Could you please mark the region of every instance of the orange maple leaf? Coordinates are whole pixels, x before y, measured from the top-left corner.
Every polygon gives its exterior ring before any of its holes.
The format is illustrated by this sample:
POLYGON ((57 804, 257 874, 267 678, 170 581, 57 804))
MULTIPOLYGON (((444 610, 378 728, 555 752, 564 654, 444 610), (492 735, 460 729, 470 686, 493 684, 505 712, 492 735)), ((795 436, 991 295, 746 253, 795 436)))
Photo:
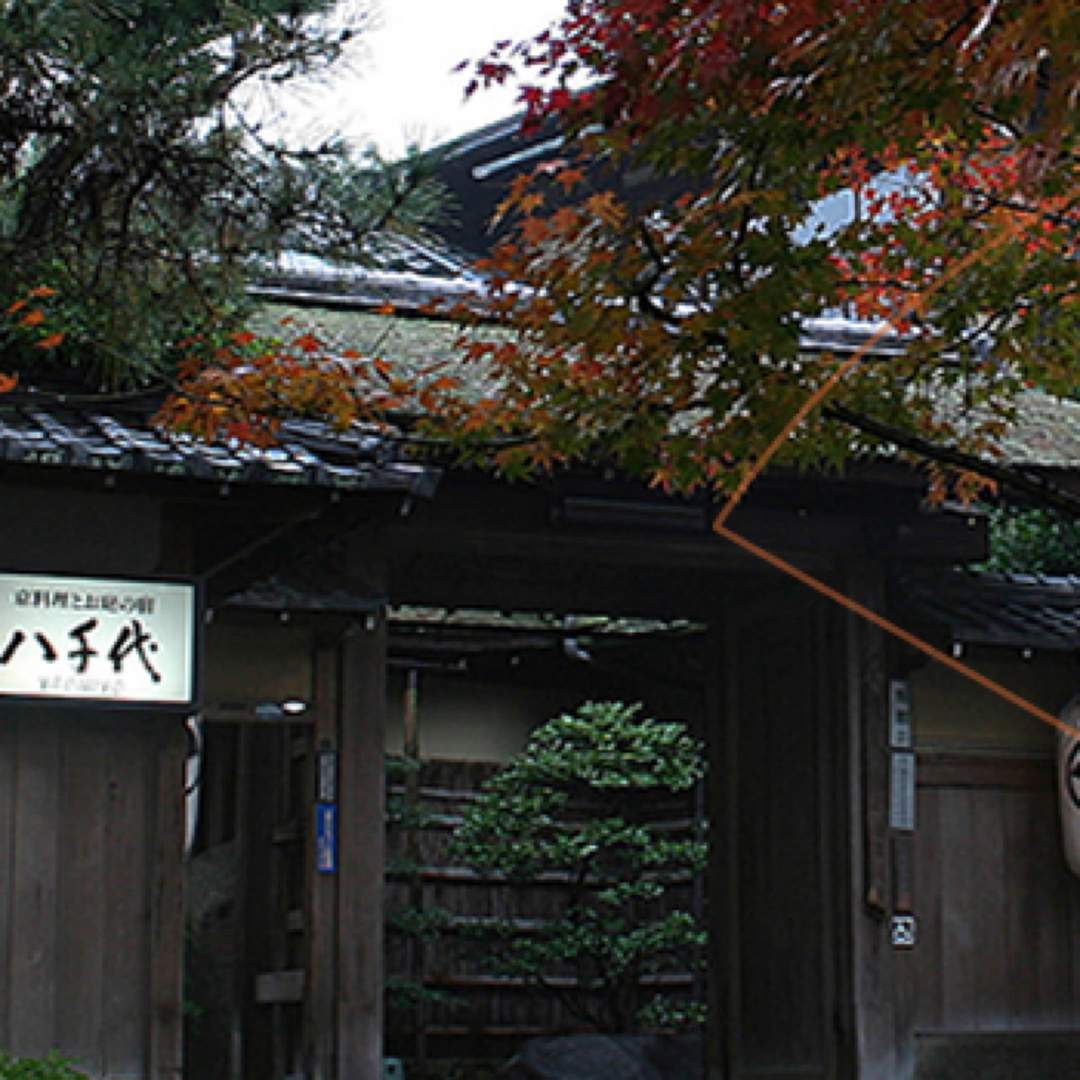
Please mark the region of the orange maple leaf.
POLYGON ((561 170, 556 177, 556 181, 562 186, 564 193, 568 194, 578 185, 584 181, 585 175, 582 169, 575 167, 568 167, 561 170))
POLYGON ((30 327, 40 325, 45 319, 45 313, 39 309, 33 309, 20 319, 19 324, 23 326, 30 327))
POLYGON ((40 349, 47 350, 58 347, 65 339, 65 332, 55 332, 42 339, 35 343, 35 347, 40 349))
POLYGON ((561 236, 566 236, 575 231, 578 224, 578 214, 573 208, 563 207, 557 211, 550 220, 552 231, 561 236))
POLYGON ((606 224, 616 226, 622 222, 624 215, 621 207, 617 201, 613 191, 608 190, 590 197, 586 203, 587 210, 606 224))
POLYGON ((539 217, 527 217, 521 225, 520 231, 525 242, 531 245, 537 245, 543 242, 549 235, 549 226, 547 220, 539 217))
POLYGON ((13 374, 0 373, 0 394, 8 393, 14 389, 18 383, 19 377, 17 373, 13 374))

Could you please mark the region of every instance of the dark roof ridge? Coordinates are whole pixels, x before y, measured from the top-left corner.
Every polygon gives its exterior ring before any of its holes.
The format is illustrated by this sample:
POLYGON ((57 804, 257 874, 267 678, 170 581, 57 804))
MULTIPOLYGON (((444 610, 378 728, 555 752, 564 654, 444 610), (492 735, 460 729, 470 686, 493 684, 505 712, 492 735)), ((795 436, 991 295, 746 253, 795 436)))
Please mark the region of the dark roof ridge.
POLYGON ((906 572, 895 577, 891 593, 905 623, 913 617, 922 623, 940 627, 954 643, 1056 651, 1080 650, 1080 575, 1048 575, 1035 573, 993 572, 967 568, 954 568, 935 572, 906 572))

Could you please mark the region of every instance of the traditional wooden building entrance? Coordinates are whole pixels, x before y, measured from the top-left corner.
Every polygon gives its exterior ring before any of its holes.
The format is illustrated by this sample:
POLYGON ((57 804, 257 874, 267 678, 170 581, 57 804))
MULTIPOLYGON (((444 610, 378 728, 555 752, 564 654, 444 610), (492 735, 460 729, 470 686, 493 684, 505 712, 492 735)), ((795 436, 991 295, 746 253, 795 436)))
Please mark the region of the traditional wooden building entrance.
MULTIPOLYGON (((446 476, 436 500, 400 514, 426 473, 422 467, 367 460, 350 495, 327 485, 346 467, 297 454, 279 488, 272 487, 280 456, 252 463, 209 455, 197 464, 212 477, 148 473, 156 455, 180 454, 164 444, 110 471, 84 454, 56 473, 32 462, 8 469, 6 491, 21 507, 4 537, 5 562, 13 568, 105 574, 168 573, 202 578, 215 613, 253 583, 277 578, 272 603, 249 594, 243 603, 284 633, 303 624, 310 713, 302 726, 237 730, 235 766, 248 792, 236 805, 255 862, 245 858, 248 893, 258 895, 279 851, 303 851, 301 879, 278 875, 242 946, 259 977, 230 1028, 230 1069, 375 1080, 381 1072, 383 785, 387 602, 585 614, 598 612, 692 618, 713 627, 715 645, 704 726, 714 757, 709 810, 716 832, 710 906, 713 923, 713 1077, 846 1076, 891 1080, 905 1075, 911 1009, 891 989, 904 960, 890 942, 890 921, 904 898, 887 810, 885 688, 891 658, 881 635, 711 536, 709 504, 664 499, 609 478, 582 475, 519 488, 467 473, 446 476), (321 807, 324 838, 337 836, 337 871, 314 868, 321 807), (332 788, 318 792, 318 755, 337 754, 332 788), (363 579, 367 610, 337 596, 343 582, 363 579), (301 588, 285 573, 304 570, 301 588)), ((0 733, 0 954, 0 1042, 21 1053, 66 1050, 98 1077, 177 1077, 181 1064, 182 720, 148 716, 115 722, 5 711, 0 733), (109 865, 124 869, 123 914, 87 915, 97 930, 81 937, 79 894, 109 865), (140 976, 113 977, 117 951, 135 948, 140 976), (134 985, 129 1024, 110 1028, 104 1019, 127 1009, 134 985), (97 980, 75 990, 72 963, 97 980), (20 997, 32 975, 35 999, 20 997)), ((887 470, 830 482, 779 476, 763 480, 732 526, 878 608, 888 567, 909 560, 963 560, 981 552, 981 531, 962 517, 921 513, 919 479, 887 470)), ((269 679, 284 666, 272 640, 241 634, 269 679)), ((209 638, 212 666, 235 667, 240 648, 209 638)), ((87 440, 71 428, 71 447, 87 440)))
MULTIPOLYGON (((894 1079, 911 1074, 912 1052, 910 1001, 894 991, 909 957, 893 934, 895 917, 910 911, 910 843, 889 821, 888 679, 901 662, 883 632, 711 538, 708 506, 665 502, 608 482, 563 480, 541 491, 496 490, 475 479, 449 478, 443 498, 419 512, 414 523, 386 530, 392 596, 408 601, 586 612, 634 613, 698 619, 712 627, 704 725, 712 759, 709 801, 713 857, 709 885, 711 960, 710 1077, 770 1080, 791 1076, 894 1079)), ((920 559, 950 561, 977 557, 984 541, 977 518, 922 514, 916 489, 870 476, 844 484, 773 480, 735 520, 735 528, 876 610, 888 609, 885 585, 890 568, 920 559)))

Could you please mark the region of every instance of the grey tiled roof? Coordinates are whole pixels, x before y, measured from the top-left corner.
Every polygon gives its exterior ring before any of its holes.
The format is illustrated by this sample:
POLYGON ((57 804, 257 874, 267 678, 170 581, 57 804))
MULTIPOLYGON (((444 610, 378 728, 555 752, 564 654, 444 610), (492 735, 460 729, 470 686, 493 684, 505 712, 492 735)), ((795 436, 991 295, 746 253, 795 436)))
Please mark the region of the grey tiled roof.
POLYGON ((102 473, 134 473, 162 478, 176 477, 226 484, 256 484, 318 487, 343 491, 397 492, 426 496, 433 493, 439 471, 400 458, 392 442, 373 436, 332 433, 319 424, 299 421, 284 424, 278 446, 265 450, 250 447, 210 445, 156 431, 136 412, 111 412, 102 407, 84 408, 63 404, 33 407, 6 406, 0 409, 0 462, 49 468, 93 470, 102 473))
POLYGON ((454 251, 434 240, 429 242, 407 237, 386 237, 371 255, 366 265, 358 267, 332 261, 321 257, 292 252, 282 252, 273 264, 259 267, 249 293, 256 298, 273 302, 302 302, 329 307, 376 308, 388 304, 402 310, 415 311, 437 302, 454 303, 478 299, 484 291, 484 279, 473 267, 470 257, 454 251))
MULTIPOLYGON (((100 406, 82 407, 45 397, 40 405, 0 402, 0 462, 182 477, 226 483, 257 483, 429 494, 438 475, 433 470, 401 459, 391 442, 373 436, 337 435, 314 423, 286 423, 278 446, 270 450, 204 445, 155 432, 133 411, 100 406)), ((335 265, 323 259, 286 253, 274 268, 264 268, 254 292, 265 300, 269 333, 273 315, 287 313, 319 328, 331 348, 339 341, 377 350, 405 366, 434 358, 453 364, 461 328, 445 320, 415 317, 419 308, 438 298, 465 300, 480 296, 484 284, 465 257, 436 242, 396 237, 373 264, 362 268, 335 265), (379 313, 388 303, 411 316, 407 318, 379 313)), ((1033 468, 1072 469, 1080 468, 1080 404, 1029 391, 1018 400, 1018 421, 1003 438, 998 463, 1033 468)), ((878 325, 840 318, 806 320, 802 346, 814 350, 852 351, 878 335, 878 325)), ((875 349, 889 351, 903 347, 895 333, 876 342, 875 349)))
MULTIPOLYGON (((390 268, 339 266, 318 258, 300 255, 284 255, 276 270, 251 291, 268 303, 267 313, 286 314, 319 330, 324 341, 359 343, 361 348, 376 339, 386 358, 404 363, 434 358, 452 363, 462 328, 444 318, 409 318, 375 314, 386 303, 405 314, 427 309, 428 305, 479 299, 483 293, 483 278, 469 266, 469 258, 439 246, 426 247, 416 242, 409 249, 410 265, 394 262, 390 268)), ((1027 391, 1017 398, 1017 420, 999 440, 992 463, 1020 467, 1059 469, 1080 469, 1080 402, 1057 399, 1037 391, 1027 391)), ((809 352, 853 353, 871 341, 876 354, 889 355, 903 351, 904 339, 894 332, 882 333, 881 324, 839 317, 807 319, 802 326, 801 346, 809 352)))
POLYGON ((975 645, 996 645, 1070 651, 1080 648, 1080 576, 1051 577, 1042 575, 977 573, 958 570, 939 575, 906 578, 894 584, 894 599, 903 617, 929 623, 946 631, 952 641, 975 645))

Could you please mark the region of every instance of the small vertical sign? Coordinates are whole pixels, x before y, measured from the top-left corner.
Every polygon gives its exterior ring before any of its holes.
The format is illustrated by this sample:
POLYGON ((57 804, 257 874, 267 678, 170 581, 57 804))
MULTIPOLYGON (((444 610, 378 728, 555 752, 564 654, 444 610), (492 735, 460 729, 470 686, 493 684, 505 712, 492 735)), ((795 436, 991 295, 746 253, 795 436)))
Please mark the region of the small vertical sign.
POLYGON ((324 874, 336 874, 338 867, 338 831, 337 782, 338 772, 337 753, 329 740, 321 740, 316 757, 316 828, 315 859, 317 872, 324 874))
POLYGON ((915 827, 916 760, 914 752, 893 752, 891 761, 890 826, 893 830, 912 831, 915 827))
POLYGON ((316 869, 319 873, 332 874, 337 872, 338 850, 337 824, 338 820, 336 803, 316 803, 316 869))
POLYGON ((889 685, 889 742, 892 749, 890 776, 890 827, 895 830, 912 831, 915 827, 916 773, 916 756, 914 750, 912 715, 909 682, 901 679, 891 679, 889 685))
POLYGON ((915 916, 910 914, 897 914, 892 917, 891 924, 891 941, 894 948, 901 949, 913 949, 917 942, 917 926, 915 916))
POLYGON ((910 749, 913 745, 912 723, 909 684, 906 680, 894 679, 890 681, 890 745, 897 749, 910 749))
POLYGON ((331 803, 337 801, 337 753, 328 743, 324 743, 319 749, 317 757, 317 798, 319 802, 331 803))

